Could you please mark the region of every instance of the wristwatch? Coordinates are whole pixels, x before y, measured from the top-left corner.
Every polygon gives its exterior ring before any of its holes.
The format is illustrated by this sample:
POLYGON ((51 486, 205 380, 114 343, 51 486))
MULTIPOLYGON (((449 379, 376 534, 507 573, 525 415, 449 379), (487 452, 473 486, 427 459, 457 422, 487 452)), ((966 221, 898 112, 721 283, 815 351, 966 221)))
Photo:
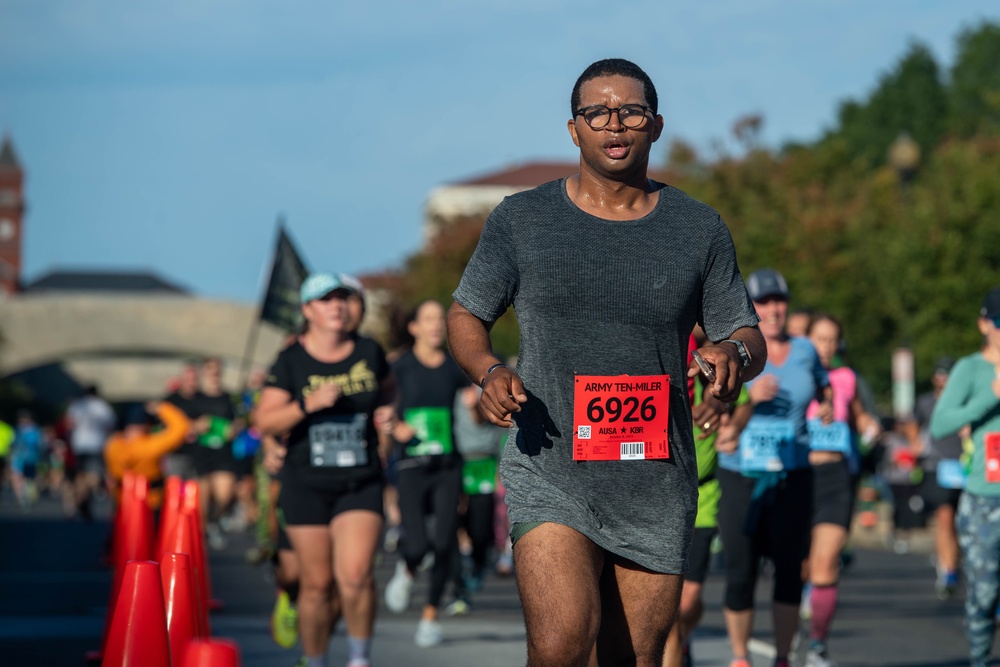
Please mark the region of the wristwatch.
POLYGON ((736 347, 741 363, 741 368, 747 368, 751 362, 751 357, 743 341, 732 339, 727 339, 719 342, 721 343, 732 343, 736 347))

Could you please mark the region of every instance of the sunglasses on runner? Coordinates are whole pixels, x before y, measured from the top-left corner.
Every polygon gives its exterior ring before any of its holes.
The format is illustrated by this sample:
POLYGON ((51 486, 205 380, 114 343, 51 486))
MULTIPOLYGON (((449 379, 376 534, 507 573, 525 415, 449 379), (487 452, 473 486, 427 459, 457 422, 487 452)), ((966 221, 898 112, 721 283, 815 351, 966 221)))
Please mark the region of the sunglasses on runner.
POLYGON ((614 108, 610 108, 605 105, 593 105, 576 110, 575 116, 582 116, 587 124, 593 129, 602 129, 610 123, 612 113, 617 113, 620 124, 628 128, 636 128, 642 125, 646 119, 653 117, 652 110, 644 105, 634 104, 629 104, 614 108))

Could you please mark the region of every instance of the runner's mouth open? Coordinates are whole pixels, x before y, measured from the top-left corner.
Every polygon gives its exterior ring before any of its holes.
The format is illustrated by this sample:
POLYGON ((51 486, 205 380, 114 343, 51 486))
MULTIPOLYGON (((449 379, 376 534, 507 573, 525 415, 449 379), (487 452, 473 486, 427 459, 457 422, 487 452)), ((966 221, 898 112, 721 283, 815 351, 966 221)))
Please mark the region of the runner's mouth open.
POLYGON ((627 156, 629 151, 629 145, 623 141, 617 140, 604 142, 603 149, 606 155, 613 159, 621 159, 627 156))

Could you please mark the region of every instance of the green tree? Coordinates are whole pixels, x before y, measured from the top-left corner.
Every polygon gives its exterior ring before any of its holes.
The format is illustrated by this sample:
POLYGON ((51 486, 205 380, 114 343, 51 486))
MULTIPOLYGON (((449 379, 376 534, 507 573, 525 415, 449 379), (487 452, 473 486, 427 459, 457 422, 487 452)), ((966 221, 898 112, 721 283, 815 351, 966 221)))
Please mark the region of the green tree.
POLYGON ((827 141, 844 140, 852 157, 862 157, 872 166, 883 162, 891 144, 902 131, 910 134, 920 146, 924 154, 930 153, 943 136, 947 115, 947 95, 941 80, 938 66, 930 51, 920 43, 915 43, 891 71, 883 76, 876 88, 865 102, 847 101, 840 106, 837 127, 826 136, 827 141))
POLYGON ((997 133, 1000 129, 1000 25, 985 21, 976 27, 963 31, 957 39, 957 54, 955 63, 951 69, 949 90, 950 110, 949 129, 960 136, 967 137, 977 133, 997 133))

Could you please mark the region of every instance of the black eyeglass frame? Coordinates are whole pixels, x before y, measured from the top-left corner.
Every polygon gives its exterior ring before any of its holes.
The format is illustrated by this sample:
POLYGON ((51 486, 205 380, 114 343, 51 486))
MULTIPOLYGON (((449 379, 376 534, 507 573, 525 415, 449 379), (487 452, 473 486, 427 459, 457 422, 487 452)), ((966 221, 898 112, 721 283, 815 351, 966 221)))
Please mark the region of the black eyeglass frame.
POLYGON ((630 129, 635 129, 641 126, 647 119, 652 120, 654 116, 652 108, 645 105, 637 104, 628 104, 615 108, 607 107, 606 105, 598 104, 580 108, 575 111, 574 116, 582 116, 587 124, 591 129, 604 129, 610 122, 612 114, 618 114, 620 124, 630 129), (607 121, 603 124, 595 127, 587 117, 584 112, 589 110, 602 108, 608 109, 607 121), (636 125, 628 125, 622 118, 620 111, 627 108, 637 108, 642 110, 642 115, 637 117, 641 119, 636 125))

